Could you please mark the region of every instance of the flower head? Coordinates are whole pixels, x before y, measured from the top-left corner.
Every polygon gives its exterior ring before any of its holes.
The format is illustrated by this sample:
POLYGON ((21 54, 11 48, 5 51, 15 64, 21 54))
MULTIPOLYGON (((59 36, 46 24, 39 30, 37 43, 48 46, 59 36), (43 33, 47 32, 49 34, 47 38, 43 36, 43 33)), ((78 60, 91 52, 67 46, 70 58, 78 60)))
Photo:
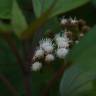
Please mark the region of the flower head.
POLYGON ((68 54, 69 50, 65 48, 58 48, 56 52, 57 57, 62 59, 68 54))
POLYGON ((32 64, 32 68, 31 66, 32 71, 38 71, 42 68, 42 64, 39 62, 34 62, 36 63, 32 64))
POLYGON ((40 48, 36 50, 33 58, 34 59, 38 58, 39 59, 43 57, 44 57, 44 50, 40 48))
POLYGON ((59 35, 61 34, 58 34, 55 36, 55 40, 58 47, 59 48, 65 48, 69 46, 68 42, 69 40, 65 34, 63 33, 64 34, 59 35))
POLYGON ((54 57, 52 54, 48 54, 47 56, 46 54, 45 61, 48 62, 54 61, 55 58, 54 57))
POLYGON ((50 53, 52 52, 54 48, 53 45, 52 40, 48 38, 44 39, 39 42, 40 44, 40 46, 45 52, 50 53))
POLYGON ((75 43, 78 44, 79 42, 79 40, 76 40, 75 43))
POLYGON ((80 33, 79 35, 80 37, 84 37, 84 33, 80 33))

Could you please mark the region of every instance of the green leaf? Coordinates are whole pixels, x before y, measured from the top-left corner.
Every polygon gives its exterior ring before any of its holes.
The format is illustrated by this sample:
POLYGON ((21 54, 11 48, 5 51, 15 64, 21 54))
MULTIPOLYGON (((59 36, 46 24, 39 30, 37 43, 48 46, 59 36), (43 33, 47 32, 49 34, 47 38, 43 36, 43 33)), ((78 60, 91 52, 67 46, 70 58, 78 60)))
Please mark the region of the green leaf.
POLYGON ((23 31, 28 27, 27 23, 23 14, 21 10, 18 5, 17 1, 15 0, 14 0, 13 4, 12 17, 12 25, 13 29, 18 36, 20 36, 22 32, 23 31))
POLYGON ((0 19, 11 19, 12 15, 12 12, 13 0, 0 0, 0 19))
POLYGON ((50 16, 52 17, 61 13, 64 13, 71 10, 81 6, 89 2, 91 0, 57 0, 56 4, 52 10, 52 14, 50 16))
POLYGON ((32 2, 34 10, 36 17, 39 17, 41 14, 41 9, 42 11, 41 4, 40 0, 32 0, 32 2))
POLYGON ((61 96, 71 96, 69 95, 74 96, 78 96, 79 94, 83 94, 82 93, 87 91, 88 93, 88 91, 93 89, 92 79, 93 80, 94 80, 96 76, 96 72, 92 70, 89 69, 87 72, 85 68, 85 70, 82 68, 84 67, 78 64, 76 65, 74 65, 71 67, 66 71, 65 72, 62 79, 61 78, 60 89, 61 96))
POLYGON ((34 10, 36 17, 40 17, 42 14, 44 12, 49 9, 49 8, 53 2, 55 0, 32 0, 32 2, 34 10))
POLYGON ((95 64, 95 63, 94 61, 93 63, 93 59, 95 62, 96 51, 95 52, 96 45, 96 41, 95 43, 96 39, 95 37, 96 35, 96 26, 94 26, 85 36, 83 39, 82 38, 80 42, 77 46, 76 44, 73 49, 72 48, 72 52, 71 50, 70 53, 68 57, 68 59, 72 60, 73 63, 78 61, 78 60, 82 59, 83 60, 79 61, 80 63, 84 62, 88 64, 89 62, 92 63, 90 62, 91 60, 93 64, 94 63, 95 64))
MULTIPOLYGON (((12 14, 12 12, 13 0, 0 0, 0 19, 7 19, 11 20, 12 14)), ((0 23, 0 30, 7 31, 5 30, 10 31, 12 29, 11 24, 8 24, 0 23)))
POLYGON ((63 79, 61 80, 60 91, 62 95, 63 96, 79 96, 77 95, 83 93, 81 92, 92 90, 93 88, 92 80, 96 79, 96 36, 95 38, 96 34, 96 25, 91 31, 87 33, 85 37, 81 40, 79 44, 74 47, 70 53, 67 59, 72 61, 73 65, 72 64, 71 68, 67 69, 67 72, 66 70, 63 76, 63 79))
POLYGON ((95 8, 96 8, 96 0, 91 0, 91 1, 95 8))
POLYGON ((49 9, 53 2, 57 2, 55 3, 54 4, 51 10, 51 14, 49 14, 49 17, 52 17, 62 13, 64 13, 71 10, 81 6, 84 4, 88 3, 90 0, 32 0, 33 2, 34 10, 37 17, 38 17, 43 13, 41 12, 45 12, 48 8, 49 9))

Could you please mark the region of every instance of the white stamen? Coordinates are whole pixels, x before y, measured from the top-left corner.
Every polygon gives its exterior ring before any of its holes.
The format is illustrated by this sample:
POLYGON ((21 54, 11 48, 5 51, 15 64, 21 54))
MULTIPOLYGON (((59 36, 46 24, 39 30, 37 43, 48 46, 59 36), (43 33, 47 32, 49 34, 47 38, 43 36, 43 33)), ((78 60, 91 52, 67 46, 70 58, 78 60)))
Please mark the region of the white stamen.
POLYGON ((74 24, 78 22, 78 19, 77 21, 76 16, 74 19, 70 18, 72 24, 74 24))
POLYGON ((53 45, 52 40, 48 38, 44 39, 39 42, 40 44, 40 46, 45 52, 50 53, 52 52, 54 48, 53 45))
POLYGON ((67 22, 67 18, 66 20, 64 16, 63 18, 62 18, 60 23, 63 25, 65 25, 67 22))

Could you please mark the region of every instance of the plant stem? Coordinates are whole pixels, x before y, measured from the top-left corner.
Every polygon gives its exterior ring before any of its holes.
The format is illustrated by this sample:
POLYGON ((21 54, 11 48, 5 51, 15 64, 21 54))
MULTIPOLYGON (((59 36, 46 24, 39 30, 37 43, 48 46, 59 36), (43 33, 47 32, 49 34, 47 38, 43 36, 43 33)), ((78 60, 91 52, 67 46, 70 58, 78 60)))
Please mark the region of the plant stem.
POLYGON ((23 72, 23 79, 25 92, 25 96, 32 96, 31 85, 31 81, 30 83, 31 79, 31 72, 27 73, 28 72, 23 72))
POLYGON ((62 65, 58 71, 54 74, 52 79, 50 80, 49 81, 47 85, 44 89, 41 95, 42 96, 48 96, 49 89, 52 88, 52 87, 55 83, 62 75, 65 71, 66 69, 70 67, 71 63, 69 63, 65 65, 65 64, 62 65))

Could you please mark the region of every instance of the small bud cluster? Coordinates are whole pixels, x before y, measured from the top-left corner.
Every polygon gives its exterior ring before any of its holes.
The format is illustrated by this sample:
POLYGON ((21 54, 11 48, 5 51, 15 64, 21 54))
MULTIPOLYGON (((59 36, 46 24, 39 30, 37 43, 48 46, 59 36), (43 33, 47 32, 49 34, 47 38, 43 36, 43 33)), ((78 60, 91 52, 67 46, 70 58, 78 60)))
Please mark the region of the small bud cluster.
POLYGON ((68 53, 70 49, 70 47, 71 49, 73 45, 79 43, 80 39, 81 38, 85 35, 86 31, 87 33, 90 28, 87 26, 85 21, 81 19, 79 20, 75 19, 77 18, 72 19, 72 18, 67 19, 64 17, 60 20, 60 24, 63 30, 64 31, 54 34, 53 35, 51 31, 50 30, 49 34, 47 34, 46 38, 41 39, 39 42, 39 44, 37 48, 34 53, 34 55, 32 59, 35 62, 32 65, 32 71, 38 71, 44 66, 42 65, 46 63, 47 64, 52 63, 55 59, 59 58, 57 59, 64 59, 68 53))
POLYGON ((70 40, 70 46, 71 48, 74 44, 78 44, 81 38, 85 36, 85 35, 90 29, 91 28, 87 25, 86 21, 85 21, 82 19, 77 19, 76 17, 74 18, 73 18, 69 17, 71 18, 66 18, 63 16, 60 20, 60 24, 62 29, 65 30, 66 29, 67 30, 71 30, 66 32, 66 33, 68 37, 70 40))

